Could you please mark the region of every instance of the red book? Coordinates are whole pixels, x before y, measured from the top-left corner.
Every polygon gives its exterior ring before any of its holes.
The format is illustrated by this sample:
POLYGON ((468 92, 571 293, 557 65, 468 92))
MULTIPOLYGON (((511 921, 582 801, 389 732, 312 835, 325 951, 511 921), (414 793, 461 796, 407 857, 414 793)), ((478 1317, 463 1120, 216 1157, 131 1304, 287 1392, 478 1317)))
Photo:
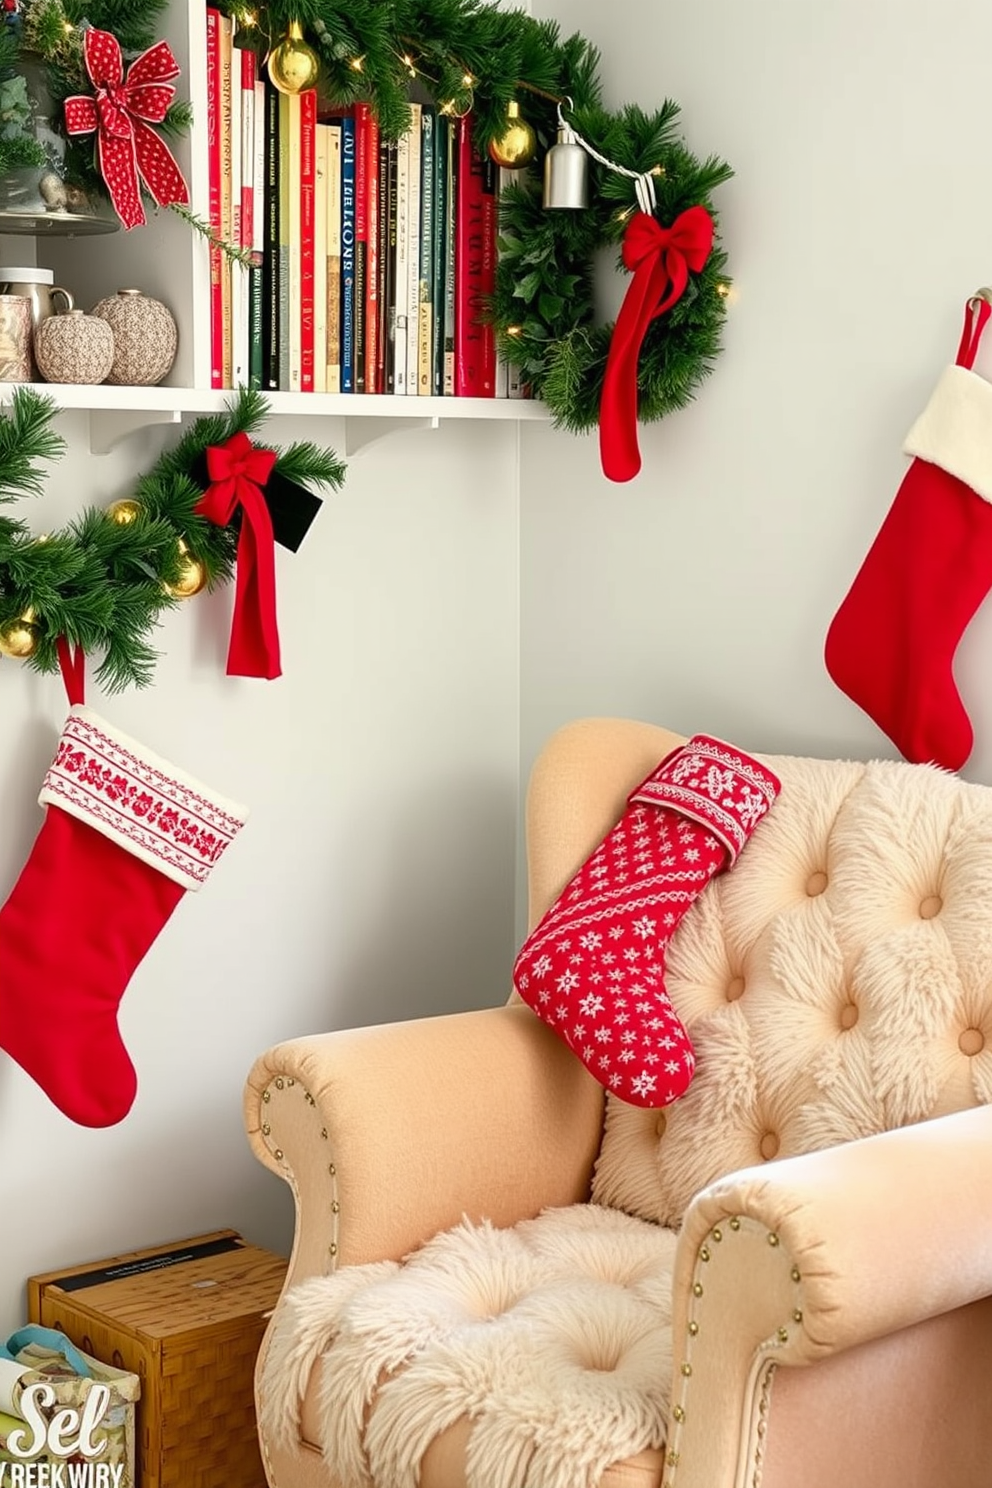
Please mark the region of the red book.
POLYGON ((379 124, 370 112, 364 133, 366 197, 366 233, 367 237, 365 283, 365 362, 364 383, 367 394, 377 392, 377 371, 379 340, 381 333, 378 298, 379 179, 379 124))
MULTIPOLYGON (((206 14, 208 196, 208 220, 212 232, 219 237, 221 230, 220 84, 220 11, 208 6, 206 14)), ((223 368, 223 351, 224 339, 221 249, 212 243, 209 248, 210 300, 211 388, 224 387, 223 368)))
POLYGON ((374 391, 374 382, 370 390, 366 382, 367 309, 368 219, 369 203, 368 180, 368 152, 367 141, 372 120, 370 104, 357 101, 354 106, 355 140, 355 237, 354 262, 354 392, 374 391))
POLYGON ((499 169, 488 156, 482 161, 483 173, 482 221, 483 234, 481 272, 479 294, 481 307, 487 312, 481 322, 482 340, 482 381, 481 396, 496 397, 497 358, 494 326, 488 316, 488 307, 495 292, 497 251, 499 182, 499 169))
POLYGON ((489 357, 486 344, 492 332, 482 321, 486 278, 486 242, 488 209, 485 202, 485 165, 472 143, 472 115, 467 115, 458 120, 458 191, 456 209, 456 297, 455 392, 457 396, 495 396, 494 357, 487 390, 486 382, 489 357))
POLYGON ((301 332, 301 392, 314 392, 314 297, 315 275, 314 254, 315 228, 317 95, 313 88, 300 93, 300 243, 301 303, 299 308, 301 332))

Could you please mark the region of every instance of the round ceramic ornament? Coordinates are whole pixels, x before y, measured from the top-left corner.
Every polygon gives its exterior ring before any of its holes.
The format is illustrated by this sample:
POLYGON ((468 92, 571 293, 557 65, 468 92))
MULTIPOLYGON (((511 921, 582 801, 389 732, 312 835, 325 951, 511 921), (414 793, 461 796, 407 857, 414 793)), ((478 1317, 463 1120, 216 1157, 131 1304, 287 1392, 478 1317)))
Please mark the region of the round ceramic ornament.
POLYGON ((167 375, 174 363, 178 342, 177 325, 171 313, 164 304, 136 289, 121 289, 117 293, 98 302, 91 313, 107 322, 113 333, 115 357, 107 379, 107 383, 130 386, 156 385, 167 375))
POLYGON ((100 384, 106 379, 114 361, 115 343, 110 325, 101 318, 74 309, 65 313, 46 317, 34 332, 34 353, 39 371, 48 382, 67 384, 100 384))

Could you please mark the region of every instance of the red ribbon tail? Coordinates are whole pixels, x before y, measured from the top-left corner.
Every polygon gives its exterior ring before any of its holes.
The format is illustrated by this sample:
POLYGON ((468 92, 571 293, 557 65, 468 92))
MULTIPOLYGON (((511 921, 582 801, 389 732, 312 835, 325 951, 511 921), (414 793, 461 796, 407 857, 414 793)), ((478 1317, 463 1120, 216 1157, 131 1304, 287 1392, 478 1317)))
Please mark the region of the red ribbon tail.
POLYGON ((101 129, 98 136, 98 157, 101 176, 106 184, 113 206, 125 228, 129 229, 146 224, 146 219, 141 199, 138 171, 133 138, 112 137, 101 129))
POLYGON ((281 676, 280 646, 277 619, 274 540, 271 518, 259 487, 243 482, 239 492, 242 508, 242 526, 238 547, 235 602, 226 674, 271 679, 281 676))
POLYGON ((139 118, 131 118, 135 137, 135 155, 137 168, 155 202, 162 208, 175 204, 188 205, 190 195, 178 164, 168 147, 149 125, 139 118))
POLYGON ((637 475, 641 467, 637 434, 638 378, 638 360, 644 337, 655 312, 659 297, 669 278, 662 257, 658 255, 642 262, 634 273, 615 323, 608 354, 601 397, 599 422, 601 462, 605 477, 616 482, 625 482, 637 475))
POLYGON ((680 253, 676 252, 670 256, 667 268, 671 281, 670 291, 652 312, 651 319, 657 318, 669 309, 680 299, 688 284, 689 270, 685 257, 680 253))

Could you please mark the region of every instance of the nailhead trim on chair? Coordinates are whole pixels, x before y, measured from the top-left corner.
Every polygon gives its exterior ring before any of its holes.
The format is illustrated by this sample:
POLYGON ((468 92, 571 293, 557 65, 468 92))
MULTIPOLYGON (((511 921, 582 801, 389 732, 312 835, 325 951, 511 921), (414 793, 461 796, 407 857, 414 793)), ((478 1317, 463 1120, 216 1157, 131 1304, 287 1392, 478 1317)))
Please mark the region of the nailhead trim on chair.
MULTIPOLYGON (((292 1077, 276 1076, 262 1093, 261 1100, 270 1106, 269 1114, 270 1120, 261 1125, 261 1132, 266 1144, 274 1159, 285 1167, 284 1151, 270 1140, 273 1120, 277 1113, 272 1109, 273 1096, 275 1091, 277 1102, 282 1093, 299 1089, 308 1105, 316 1109, 316 1098, 292 1077)), ((336 1270, 340 1241, 340 1202, 338 1197, 336 1164, 332 1161, 327 1164, 327 1172, 330 1179, 330 1241, 327 1248, 330 1259, 329 1272, 336 1270)), ((291 1172, 287 1169, 284 1174, 296 1198, 296 1188, 291 1172)), ((319 1133, 321 1141, 328 1141, 327 1126, 322 1126, 319 1133)), ((278 1119, 274 1122, 278 1128, 278 1119)))
MULTIPOLYGON (((666 1458, 667 1473, 660 1488, 676 1488, 676 1470, 680 1462, 682 1427, 688 1415, 686 1410, 688 1383, 693 1373, 693 1341, 699 1336, 700 1324, 695 1314, 697 1307, 695 1300, 690 1306, 683 1357, 678 1372, 678 1395, 673 1400, 666 1458)), ((698 1249, 691 1294, 697 1301, 705 1295, 703 1273, 715 1254, 710 1245, 719 1245, 745 1230, 765 1233, 768 1245, 773 1248, 780 1248, 780 1236, 768 1231, 747 1217, 731 1216, 724 1226, 715 1226, 698 1249)), ((751 1488, 759 1488, 762 1469, 772 1380, 777 1365, 773 1363, 762 1377, 752 1463, 751 1488)), ((792 1263, 789 1276, 794 1288, 794 1305, 791 1310, 790 1321, 795 1324, 802 1324, 803 1311, 800 1305, 801 1271, 792 1263)), ((790 1341, 790 1328, 783 1323, 762 1343, 761 1348, 767 1351, 781 1348, 790 1341)), ((677 1350, 679 1341, 672 1340, 677 1350)))
MULTIPOLYGON (((292 1077, 276 1076, 262 1092, 261 1099, 268 1108, 269 1120, 262 1124, 261 1131, 267 1147, 275 1160, 283 1165, 283 1175, 293 1192, 294 1202, 299 1203, 298 1187, 293 1172, 286 1164, 283 1150, 272 1139, 272 1124, 278 1129, 279 1103, 288 1099, 298 1088, 308 1105, 316 1110, 317 1103, 315 1097, 292 1077)), ((330 1193, 329 1209, 331 1214, 328 1273, 336 1270, 339 1251, 340 1205, 338 1194, 336 1164, 331 1160, 327 1165, 330 1193)), ((275 1467, 269 1455, 264 1435, 260 1433, 258 1439, 268 1482, 275 1483, 275 1467)), ((321 1141, 328 1142, 328 1128, 322 1125, 318 1134, 321 1141)))

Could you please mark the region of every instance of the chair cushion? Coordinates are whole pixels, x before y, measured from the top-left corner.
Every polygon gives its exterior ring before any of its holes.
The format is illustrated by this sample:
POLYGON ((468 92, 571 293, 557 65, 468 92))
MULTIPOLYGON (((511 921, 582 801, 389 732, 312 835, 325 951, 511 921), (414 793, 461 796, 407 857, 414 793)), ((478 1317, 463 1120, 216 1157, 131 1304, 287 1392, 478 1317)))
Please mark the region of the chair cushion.
POLYGON ((353 1267, 303 1283, 284 1301, 259 1382, 263 1431, 284 1442, 315 1435, 336 1481, 349 1488, 374 1482, 396 1488, 424 1488, 434 1478, 446 1488, 521 1488, 526 1481, 547 1488, 590 1488, 611 1483, 652 1488, 660 1481, 671 1372, 670 1301, 675 1234, 668 1230, 592 1204, 550 1210, 509 1230, 463 1224, 436 1237, 403 1261, 353 1267))
POLYGON ((965 783, 935 767, 891 762, 856 763, 769 756, 766 761, 782 781, 782 793, 733 870, 713 882, 681 924, 669 948, 665 978, 674 1006, 691 1034, 698 1062, 689 1092, 663 1112, 644 1111, 609 1098, 605 1131, 594 1179, 593 1198, 664 1225, 676 1225, 700 1188, 727 1172, 885 1130, 992 1100, 992 788, 965 783))

